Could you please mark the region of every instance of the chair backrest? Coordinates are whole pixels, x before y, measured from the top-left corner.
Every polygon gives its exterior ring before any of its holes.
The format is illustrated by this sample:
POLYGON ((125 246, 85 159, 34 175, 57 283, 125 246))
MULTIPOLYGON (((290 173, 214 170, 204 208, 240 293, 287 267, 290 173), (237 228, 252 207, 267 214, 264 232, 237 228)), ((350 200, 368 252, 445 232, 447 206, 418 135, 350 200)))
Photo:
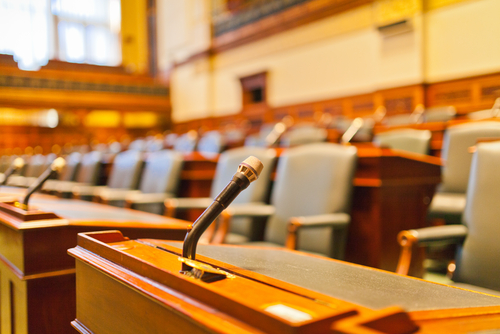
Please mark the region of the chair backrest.
POLYGON ((252 134, 247 136, 245 140, 245 146, 250 146, 267 147, 266 137, 272 132, 276 124, 277 123, 264 123, 260 128, 259 132, 252 134))
POLYGON ((471 112, 467 114, 467 118, 471 120, 483 120, 492 118, 496 117, 496 110, 492 109, 483 109, 485 110, 474 111, 476 112, 471 112))
POLYGON ((143 193, 176 193, 178 184, 180 179, 180 173, 182 168, 183 158, 182 153, 171 150, 161 150, 163 151, 152 152, 148 155, 142 176, 139 188, 143 193))
POLYGON ((284 133, 280 140, 280 146, 285 147, 292 147, 300 145, 321 142, 326 142, 328 134, 326 129, 317 127, 313 125, 306 125, 304 126, 299 126, 295 127, 284 133))
POLYGON ((77 152, 72 152, 72 153, 68 155, 65 159, 66 160, 66 164, 64 168, 62 174, 61 172, 58 179, 62 181, 71 181, 75 180, 80 164, 82 157, 81 153, 77 152))
POLYGON ((115 156, 109 177, 106 185, 110 188, 129 189, 137 189, 144 162, 142 152, 130 150, 119 153, 115 156))
POLYGON ((428 130, 406 129, 399 129, 401 130, 396 130, 384 132, 375 135, 373 142, 381 146, 422 154, 428 154, 429 150, 432 133, 428 130))
POLYGON ((254 156, 260 160, 265 167, 256 181, 251 183, 247 189, 240 193, 232 203, 264 202, 268 191, 270 176, 273 169, 276 157, 276 153, 274 149, 270 149, 259 147, 253 147, 241 147, 227 150, 220 154, 215 173, 211 189, 210 196, 214 198, 224 189, 238 169, 239 164, 250 156, 254 156))
POLYGON ((44 155, 40 154, 35 154, 37 155, 33 155, 29 160, 29 163, 26 169, 24 176, 29 177, 37 177, 41 175, 44 171, 45 170, 44 168, 46 164, 46 158, 44 155))
MULTIPOLYGON (((287 233, 287 225, 289 218, 294 217, 335 213, 349 213, 357 158, 357 151, 355 147, 329 143, 317 143, 289 149, 280 156, 277 168, 277 174, 272 194, 271 203, 275 206, 276 212, 267 223, 266 229, 265 240, 275 243, 284 245, 287 233)), ((325 228, 316 228, 302 231, 301 232, 298 245, 299 249, 320 253, 331 256, 334 252, 331 229, 325 228)))
POLYGON ((426 108, 423 116, 424 118, 424 122, 444 122, 448 121, 452 119, 456 116, 456 108, 453 106, 445 106, 441 107, 436 107, 426 108))
POLYGON ((472 156, 467 149, 476 144, 478 138, 500 137, 500 122, 471 122, 448 127, 444 135, 442 150, 442 157, 445 161, 445 165, 442 169, 442 177, 441 190, 447 192, 455 192, 464 193, 466 192, 472 156))
POLYGON ((500 164, 500 142, 478 143, 476 151, 473 155, 467 194, 466 207, 462 218, 463 222, 468 228, 468 235, 462 247, 457 254, 456 269, 453 280, 496 290, 500 290, 500 262, 498 257, 500 253, 500 226, 499 222, 500 208, 498 201, 500 197, 500 174, 497 169, 500 164))
POLYGON ((201 137, 198 143, 197 150, 203 153, 220 153, 223 149, 225 145, 225 140, 222 134, 219 131, 215 130, 213 131, 209 131, 204 134, 201 137))
POLYGON ((99 151, 93 151, 88 153, 87 153, 81 158, 81 162, 76 179, 77 182, 92 185, 96 185, 102 163, 103 153, 99 151))
POLYGON ((184 153, 190 153, 194 151, 196 147, 198 139, 198 135, 197 135, 196 131, 190 131, 188 132, 183 134, 177 137, 174 144, 174 150, 184 153))

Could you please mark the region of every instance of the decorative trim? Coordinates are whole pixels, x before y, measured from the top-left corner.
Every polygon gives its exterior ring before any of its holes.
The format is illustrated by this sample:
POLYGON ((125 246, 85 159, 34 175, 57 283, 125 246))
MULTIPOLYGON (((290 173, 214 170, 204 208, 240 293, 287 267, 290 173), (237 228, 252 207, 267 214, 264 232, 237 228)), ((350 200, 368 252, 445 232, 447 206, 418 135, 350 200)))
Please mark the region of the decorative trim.
POLYGON ((241 10, 221 20, 214 25, 214 35, 212 42, 214 50, 218 52, 242 45, 254 41, 328 17, 366 4, 373 3, 375 0, 339 0, 335 1, 313 0, 274 0, 272 1, 258 2, 258 5, 241 10))
POLYGON ((117 84, 99 83, 69 80, 63 80, 47 78, 42 78, 22 76, 12 75, 0 75, 0 87, 11 88, 49 89, 52 90, 76 91, 100 92, 134 94, 141 95, 169 96, 169 89, 163 86, 143 85, 127 85, 117 84))

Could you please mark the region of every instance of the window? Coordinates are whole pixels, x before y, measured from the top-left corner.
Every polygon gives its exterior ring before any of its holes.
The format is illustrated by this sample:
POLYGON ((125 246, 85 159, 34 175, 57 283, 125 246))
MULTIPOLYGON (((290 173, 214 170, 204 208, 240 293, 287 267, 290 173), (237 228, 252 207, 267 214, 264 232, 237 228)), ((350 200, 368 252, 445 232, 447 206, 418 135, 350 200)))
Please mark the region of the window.
POLYGON ((120 0, 0 0, 0 53, 13 55, 20 69, 36 70, 47 63, 49 59, 57 59, 69 62, 113 66, 121 64, 121 48, 120 41, 121 19, 121 11, 120 0))

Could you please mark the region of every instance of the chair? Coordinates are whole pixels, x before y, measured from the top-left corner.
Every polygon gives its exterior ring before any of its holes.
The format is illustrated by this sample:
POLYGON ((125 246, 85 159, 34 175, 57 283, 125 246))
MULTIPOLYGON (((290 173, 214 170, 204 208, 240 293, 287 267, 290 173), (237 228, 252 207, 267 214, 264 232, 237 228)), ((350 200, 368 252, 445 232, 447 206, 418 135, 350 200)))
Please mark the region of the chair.
POLYGON ((283 134, 280 140, 280 147, 292 147, 307 144, 319 142, 325 142, 327 139, 328 133, 326 129, 317 127, 313 125, 308 124, 306 125, 300 125, 296 126, 283 134))
POLYGON ((479 143, 473 156, 468 184, 466 205, 462 221, 463 225, 438 226, 400 232, 398 239, 402 247, 400 259, 397 272, 401 274, 407 274, 413 245, 431 245, 437 242, 441 243, 445 242, 458 243, 459 245, 456 255, 455 264, 456 268, 452 278, 457 286, 489 293, 500 293, 480 289, 485 288, 500 291, 500 263, 498 259, 500 252, 500 242, 499 244, 500 228, 499 220, 500 214, 500 207, 497 202, 500 197, 500 174, 497 169, 500 164, 500 142, 490 142, 488 143, 479 143))
POLYGON ((184 153, 191 153, 195 151, 198 139, 198 135, 196 131, 192 130, 179 136, 175 139, 175 141, 173 149, 179 152, 184 153))
POLYGON ((467 118, 471 120, 482 120, 487 119, 496 118, 500 117, 500 98, 497 98, 494 103, 493 107, 491 109, 487 109, 468 113, 467 118))
POLYGON ((266 227, 264 242, 253 242, 248 244, 262 246, 280 246, 312 252, 340 259, 343 258, 345 245, 347 228, 350 222, 350 207, 354 176, 357 158, 357 151, 355 147, 329 143, 316 143, 288 149, 279 158, 276 177, 271 198, 271 205, 241 205, 233 204, 226 210, 227 222, 236 217, 247 216, 260 217, 264 216, 269 217, 266 227))
POLYGON ((424 154, 428 154, 430 145, 431 135, 432 137, 431 131, 427 130, 405 129, 401 129, 399 130, 394 130, 380 133, 374 136, 373 142, 378 145, 400 150, 403 150, 415 153, 424 154))
POLYGON ((441 107, 436 107, 426 108, 423 115, 424 122, 428 123, 429 122, 446 122, 455 118, 457 112, 455 107, 453 106, 445 106, 441 107))
POLYGON ((125 207, 132 208, 157 214, 163 214, 164 208, 163 203, 166 198, 175 196, 179 182, 183 161, 183 157, 181 153, 170 150, 163 150, 149 153, 140 181, 139 190, 110 189, 102 190, 99 194, 101 200, 107 203, 112 202, 121 202, 125 201, 125 207))
MULTIPOLYGON (((57 185, 52 189, 47 189, 57 193, 60 197, 68 198, 72 196, 74 187, 78 186, 80 187, 95 186, 98 182, 98 178, 100 174, 102 165, 102 161, 104 153, 99 151, 92 151, 83 155, 78 165, 78 170, 76 175, 74 181, 65 181, 57 182, 57 185)), ((71 166, 77 163, 74 158, 76 155, 68 160, 69 170, 71 166)))
POLYGON ((468 148, 476 144, 478 138, 500 137, 500 122, 489 122, 474 122, 450 126, 445 132, 442 149, 442 157, 446 164, 442 168, 442 180, 440 185, 430 204, 428 212, 428 218, 433 219, 443 219, 448 223, 456 224, 461 222, 461 216, 465 206, 466 199, 465 195, 469 176, 471 157, 468 148))
MULTIPOLYGON (((142 151, 128 150, 117 154, 114 159, 106 186, 75 186, 72 190, 74 196, 78 198, 93 198, 97 201, 104 200, 104 202, 109 203, 112 199, 110 194, 113 192, 137 189, 141 172, 144 164, 142 151)), ((124 205, 123 200, 122 203, 114 203, 118 205, 124 205)))
MULTIPOLYGON (((260 160, 265 167, 258 180, 254 182, 237 197, 233 203, 264 203, 267 199, 271 173, 274 167, 276 156, 275 150, 258 147, 241 147, 227 150, 220 154, 217 164, 215 175, 211 187, 210 197, 206 198, 185 198, 167 199, 165 202, 167 216, 175 216, 177 210, 194 209, 206 209, 229 182, 237 170, 240 163, 250 156, 254 156, 260 160)), ((259 226, 252 226, 249 218, 235 223, 232 227, 240 234, 240 240, 245 240, 254 239, 254 236, 259 234, 259 226)), ((215 237, 220 239, 220 236, 215 237)))
POLYGON ((58 180, 47 180, 44 184, 42 188, 43 191, 50 192, 56 191, 63 183, 67 182, 71 182, 75 180, 78 174, 77 174, 79 169, 82 158, 81 152, 73 152, 65 158, 66 162, 63 172, 59 174, 58 180))
POLYGON ((220 153, 224 149, 225 145, 225 140, 223 135, 219 131, 215 130, 213 131, 209 131, 203 134, 199 140, 197 148, 197 151, 201 153, 216 154, 220 153))
POLYGON ((20 175, 14 175, 7 181, 7 185, 17 187, 28 187, 31 183, 35 181, 37 177, 41 175, 45 171, 47 157, 41 154, 36 154, 26 159, 28 162, 25 168, 24 174, 20 175))

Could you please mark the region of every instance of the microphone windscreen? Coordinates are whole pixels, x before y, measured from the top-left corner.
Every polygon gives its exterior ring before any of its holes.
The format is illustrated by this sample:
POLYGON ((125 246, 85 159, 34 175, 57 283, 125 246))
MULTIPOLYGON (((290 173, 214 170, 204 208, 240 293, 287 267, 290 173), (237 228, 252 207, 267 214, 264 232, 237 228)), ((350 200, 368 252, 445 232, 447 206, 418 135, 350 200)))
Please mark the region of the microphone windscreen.
POLYGON ((25 164, 24 159, 23 159, 19 157, 15 159, 13 163, 14 168, 19 169, 21 169, 24 165, 25 164))
POLYGON ((59 157, 53 161, 51 165, 51 169, 56 171, 59 172, 65 167, 66 163, 65 159, 61 157, 59 157))
POLYGON ((241 163, 239 167, 238 171, 242 173, 252 182, 256 180, 258 178, 264 167, 261 161, 257 158, 253 156, 250 156, 241 163))

